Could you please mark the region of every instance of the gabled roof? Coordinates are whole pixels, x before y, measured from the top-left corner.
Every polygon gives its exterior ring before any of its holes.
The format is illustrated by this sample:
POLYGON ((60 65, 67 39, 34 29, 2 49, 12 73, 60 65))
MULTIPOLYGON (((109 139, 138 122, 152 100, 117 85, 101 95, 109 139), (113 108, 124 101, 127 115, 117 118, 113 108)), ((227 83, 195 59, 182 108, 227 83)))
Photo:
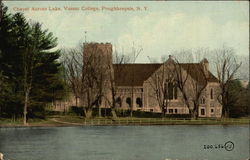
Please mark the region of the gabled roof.
POLYGON ((117 86, 142 86, 144 81, 148 79, 162 64, 113 64, 114 72, 114 76, 115 82, 117 86))
MULTIPOLYGON (((204 75, 203 77, 203 72, 200 70, 204 69, 202 68, 203 66, 199 63, 183 63, 181 64, 180 64, 182 68, 186 70, 194 80, 199 81, 200 81, 200 82, 205 80, 204 75)), ((208 82, 218 82, 218 80, 209 70, 208 73, 208 79, 207 77, 208 82)))
MULTIPOLYGON (((146 80, 163 64, 161 63, 150 63, 148 64, 113 64, 115 82, 117 86, 142 86, 145 80, 146 80)), ((187 71, 191 77, 197 81, 204 82, 205 79, 203 78, 202 73, 199 67, 202 67, 200 63, 183 63, 182 62, 181 67, 187 71)), ((208 73, 208 82, 218 82, 218 80, 209 70, 208 73)))

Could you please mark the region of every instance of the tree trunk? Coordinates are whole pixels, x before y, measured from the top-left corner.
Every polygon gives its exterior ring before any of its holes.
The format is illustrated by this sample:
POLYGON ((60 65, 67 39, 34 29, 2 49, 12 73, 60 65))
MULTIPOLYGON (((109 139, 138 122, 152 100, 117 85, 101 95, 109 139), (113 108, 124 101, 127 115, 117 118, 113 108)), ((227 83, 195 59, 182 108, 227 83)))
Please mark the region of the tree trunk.
POLYGON ((102 117, 101 112, 101 107, 99 105, 98 109, 98 113, 99 115, 97 116, 102 117))
POLYGON ((75 102, 76 108, 78 105, 78 99, 76 95, 75 97, 75 102))
POLYGON ((222 95, 222 117, 224 118, 228 118, 229 117, 229 113, 227 105, 228 104, 229 96, 228 98, 228 93, 229 92, 225 91, 225 88, 223 92, 224 92, 226 93, 222 95))
POLYGON ((198 113, 196 109, 191 109, 190 112, 191 114, 191 118, 197 120, 198 118, 198 113))
POLYGON ((92 110, 90 109, 84 109, 85 117, 87 119, 93 118, 92 117, 92 110))
POLYGON ((162 117, 163 119, 166 115, 166 109, 163 105, 162 107, 162 117))
POLYGON ((229 113, 227 108, 225 107, 227 106, 223 106, 222 111, 222 117, 224 118, 228 118, 229 117, 229 113))
POLYGON ((117 116, 116 112, 112 107, 111 110, 112 116, 115 120, 117 117, 117 116))
POLYGON ((27 112, 29 100, 29 96, 30 88, 28 88, 25 92, 25 99, 24 106, 23 117, 24 115, 23 120, 23 124, 26 125, 27 125, 27 112))

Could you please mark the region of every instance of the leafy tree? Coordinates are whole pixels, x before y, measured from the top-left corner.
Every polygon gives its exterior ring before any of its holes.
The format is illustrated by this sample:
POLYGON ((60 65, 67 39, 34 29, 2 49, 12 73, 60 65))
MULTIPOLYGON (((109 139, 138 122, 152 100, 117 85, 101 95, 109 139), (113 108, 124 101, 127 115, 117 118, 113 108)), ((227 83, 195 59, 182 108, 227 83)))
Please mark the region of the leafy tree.
POLYGON ((16 33, 14 29, 14 16, 10 14, 7 13, 8 8, 2 6, 1 11, 2 9, 2 15, 0 23, 0 53, 1 51, 0 59, 0 63, 1 81, 5 88, 8 88, 8 94, 6 94, 5 89, 1 89, 1 96, 0 98, 4 100, 2 104, 1 103, 3 111, 1 112, 5 111, 6 115, 15 117, 17 114, 21 112, 20 107, 17 105, 21 103, 20 96, 20 92, 18 92, 20 86, 18 80, 18 75, 20 76, 21 72, 20 68, 15 64, 18 64, 21 60, 18 50, 17 45, 17 41, 20 41, 15 33, 16 33))
POLYGON ((228 84, 228 92, 226 93, 229 98, 228 99, 229 116, 232 117, 238 117, 247 116, 248 114, 248 93, 247 88, 242 87, 241 82, 238 80, 230 80, 228 84))
POLYGON ((45 106, 53 100, 63 98, 64 94, 64 84, 61 72, 61 65, 58 61, 60 54, 60 50, 53 49, 57 46, 57 40, 52 33, 42 29, 42 25, 38 22, 28 23, 23 14, 17 13, 13 15, 7 13, 7 7, 4 7, 3 12, 3 17, 0 23, 1 24, 0 33, 1 42, 0 49, 1 57, 0 57, 2 77, 7 77, 10 90, 14 96, 8 99, 8 101, 4 103, 11 112, 18 115, 23 113, 24 119, 24 124, 26 124, 26 116, 28 111, 30 116, 38 116, 33 113, 38 111, 41 117, 44 117, 45 106))

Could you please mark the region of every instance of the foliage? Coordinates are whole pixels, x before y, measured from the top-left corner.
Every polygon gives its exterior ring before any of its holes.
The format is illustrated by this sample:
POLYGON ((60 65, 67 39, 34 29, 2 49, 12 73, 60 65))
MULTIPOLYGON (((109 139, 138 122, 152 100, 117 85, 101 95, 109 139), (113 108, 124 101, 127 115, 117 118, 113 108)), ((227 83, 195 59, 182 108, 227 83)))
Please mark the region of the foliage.
POLYGON ((228 93, 227 93, 229 98, 228 99, 229 116, 235 118, 246 116, 248 115, 248 95, 248 89, 243 87, 242 86, 240 81, 238 80, 230 80, 228 84, 228 93))
MULTIPOLYGON (((144 118, 162 118, 162 113, 150 112, 141 111, 137 110, 139 111, 133 111, 133 117, 144 118)), ((72 113, 78 116, 83 116, 84 112, 83 111, 83 107, 72 106, 70 109, 69 113, 72 113)), ((116 108, 115 110, 118 117, 130 117, 130 110, 126 109, 120 109, 116 108)), ((101 108, 101 116, 104 117, 112 117, 114 118, 112 114, 112 109, 110 108, 101 108)), ((165 115, 165 118, 191 118, 191 115, 189 114, 168 114, 170 115, 165 115)), ((92 113, 94 117, 99 117, 99 112, 98 108, 93 108, 93 113, 92 113)))
POLYGON ((3 16, 0 23, 0 86, 1 84, 0 97, 1 101, 0 104, 2 109, 1 112, 8 116, 18 116, 22 115, 25 95, 27 89, 30 89, 28 104, 29 106, 28 111, 28 115, 32 117, 44 117, 45 107, 54 100, 61 99, 65 96, 65 84, 63 80, 61 65, 58 61, 60 54, 60 50, 56 50, 57 40, 50 31, 43 29, 41 24, 37 22, 28 22, 22 13, 11 14, 7 13, 8 9, 7 7, 3 7, 3 16))

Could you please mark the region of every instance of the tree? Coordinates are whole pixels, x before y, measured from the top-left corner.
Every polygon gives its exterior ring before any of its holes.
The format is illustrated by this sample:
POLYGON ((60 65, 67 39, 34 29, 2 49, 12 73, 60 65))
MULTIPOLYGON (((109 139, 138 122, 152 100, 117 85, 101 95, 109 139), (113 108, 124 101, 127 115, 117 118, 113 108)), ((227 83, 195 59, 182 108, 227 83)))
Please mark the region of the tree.
MULTIPOLYGON (((141 53, 143 50, 144 49, 140 47, 138 48, 136 48, 133 41, 133 45, 131 50, 132 64, 133 64, 135 63, 137 58, 141 53)), ((134 97, 133 99, 134 95, 134 85, 135 77, 134 79, 135 75, 135 72, 133 67, 132 70, 132 87, 131 91, 132 90, 131 94, 132 98, 130 114, 131 118, 133 115, 133 111, 134 97)))
POLYGON ((248 97, 247 88, 244 88, 239 80, 235 79, 228 82, 228 95, 229 99, 228 102, 228 106, 229 116, 232 117, 236 118, 249 115, 248 114, 248 97))
POLYGON ((118 88, 115 83, 115 74, 117 74, 116 77, 125 76, 127 75, 122 75, 124 69, 125 69, 122 65, 127 63, 130 61, 130 57, 123 54, 119 54, 117 50, 115 50, 113 55, 112 62, 113 63, 108 63, 108 70, 107 68, 108 74, 108 82, 107 86, 109 91, 110 91, 111 95, 111 97, 104 95, 105 100, 107 101, 109 106, 111 109, 111 113, 113 117, 113 118, 117 118, 117 115, 115 110, 117 103, 121 103, 119 99, 120 94, 118 92, 118 88), (115 66, 113 64, 114 62, 115 66), (116 72, 113 71, 116 70, 116 72))
POLYGON ((2 76, 9 78, 7 83, 13 96, 8 96, 5 102, 5 111, 9 113, 15 117, 21 112, 20 107, 21 102, 22 104, 22 94, 21 92, 22 88, 21 84, 22 84, 21 76, 23 72, 22 69, 22 53, 24 52, 25 40, 25 34, 28 33, 29 27, 25 19, 22 15, 18 13, 13 15, 7 13, 8 9, 7 7, 3 7, 3 13, 1 21, 0 30, 0 37, 1 41, 0 45, 1 55, 0 59, 1 63, 2 76))
POLYGON ((229 92, 229 82, 234 79, 234 77, 239 69, 241 65, 241 63, 238 63, 235 57, 235 51, 231 48, 224 46, 220 49, 213 50, 216 56, 215 65, 216 65, 217 75, 220 85, 221 93, 219 97, 218 98, 219 101, 222 105, 222 116, 224 117, 228 117, 229 115, 229 99, 230 101, 229 92))
MULTIPOLYGON (((8 82, 8 77, 4 75, 3 74, 2 65, 5 63, 1 61, 0 70, 0 117, 1 117, 4 110, 4 107, 6 103, 6 100, 9 99, 8 95, 10 95, 10 90, 8 82)), ((1 44, 2 43, 2 39, 4 38, 2 33, 3 33, 2 21, 3 17, 3 13, 5 12, 5 17, 6 19, 8 15, 6 15, 6 8, 5 9, 2 3, 2 0, 0 0, 0 24, 1 22, 0 31, 1 35, 0 33, 1 44)), ((0 44, 1 48, 0 46, 0 61, 1 59, 3 50, 2 52, 2 45, 0 44)), ((10 19, 7 19, 9 20, 5 23, 10 23, 10 19)))
POLYGON ((108 86, 110 85, 109 80, 109 75, 107 71, 112 63, 112 48, 111 44, 107 44, 89 43, 90 44, 85 44, 84 49, 84 53, 83 65, 84 63, 83 71, 85 79, 84 78, 84 83, 86 90, 85 97, 87 102, 85 106, 86 106, 85 109, 86 117, 91 117, 93 107, 97 107, 100 111, 100 107, 103 102, 104 94, 105 96, 108 92, 108 86))
POLYGON ((5 104, 14 109, 11 111, 15 114, 20 114, 20 106, 24 106, 23 109, 24 124, 27 124, 27 113, 29 112, 31 116, 37 108, 43 109, 54 98, 62 98, 62 96, 58 93, 64 90, 64 85, 61 80, 60 69, 60 65, 57 61, 60 55, 60 51, 50 51, 57 46, 56 41, 52 33, 48 33, 48 30, 43 30, 39 22, 28 23, 25 17, 20 12, 13 15, 7 13, 7 7, 4 7, 3 18, 2 17, 0 31, 1 43, 0 47, 1 53, 1 58, 0 56, 2 75, 8 78, 9 87, 13 95, 5 104))
MULTIPOLYGON (((78 101, 80 97, 83 97, 84 92, 85 94, 85 89, 83 84, 84 80, 83 69, 83 47, 84 46, 80 45, 76 48, 70 49, 64 49, 63 52, 62 63, 63 61, 65 79, 71 90, 72 91, 75 98, 75 106, 79 106, 78 101)), ((84 104, 79 104, 82 105, 84 104)))
MULTIPOLYGON (((55 88, 53 83, 55 77, 57 82, 60 82, 56 74, 59 72, 59 68, 60 64, 55 61, 59 58, 59 51, 53 51, 55 52, 49 51, 57 46, 56 41, 57 39, 53 37, 52 33, 47 33, 47 30, 43 31, 41 27, 41 24, 36 22, 30 25, 29 33, 27 33, 26 37, 23 55, 23 69, 24 67, 23 76, 23 84, 25 97, 24 104, 24 124, 28 123, 27 122, 27 109, 30 103, 30 94, 33 92, 33 100, 38 99, 42 102, 49 102, 45 99, 46 94, 50 94, 50 89, 55 88), (41 93, 39 97, 34 97, 38 95, 34 91, 41 93), (49 82, 53 82, 51 84, 45 84, 49 82), (48 69, 43 71, 40 69, 46 69, 44 68, 48 69), (46 88, 42 86, 46 85, 46 88), (33 90, 31 89, 36 86, 33 90), (44 94, 40 92, 45 92, 44 94), (38 86, 42 88, 38 88, 38 86), (39 76, 39 82, 38 78, 39 76)), ((63 89, 63 87, 60 88, 63 89)), ((61 85, 63 84, 58 84, 61 85)))
POLYGON ((249 55, 238 55, 236 56, 235 54, 235 60, 236 58, 237 62, 241 62, 241 65, 239 69, 235 75, 234 77, 240 79, 245 80, 249 80, 249 55))
MULTIPOLYGON (((175 81, 175 77, 174 76, 173 71, 171 71, 171 62, 173 62, 171 58, 170 59, 169 61, 165 62, 164 63, 165 59, 164 57, 162 66, 150 77, 149 82, 149 83, 152 88, 154 92, 155 97, 161 110, 163 118, 165 116, 168 106, 170 99, 171 99, 175 98, 174 97, 169 96, 174 94, 173 91, 175 87, 174 85, 175 81)), ((175 91, 175 94, 177 94, 177 91, 175 91)))
POLYGON ((3 14, 3 7, 2 0, 0 0, 0 22, 1 22, 3 14))
POLYGON ((2 73, 2 71, 0 71, 0 118, 2 115, 4 110, 5 111, 6 109, 6 105, 8 99, 9 101, 11 93, 10 87, 8 83, 8 77, 4 76, 2 73))
MULTIPOLYGON (((206 59, 203 60, 199 63, 193 63, 189 64, 187 63, 181 64, 176 58, 175 61, 174 66, 174 70, 173 74, 175 74, 176 82, 178 87, 182 94, 183 100, 189 110, 189 112, 193 118, 198 118, 198 111, 200 104, 202 94, 204 94, 204 91, 208 83, 209 74, 208 67, 205 65, 208 63, 206 59)), ((201 55, 201 51, 202 52, 206 51, 202 49, 198 50, 194 53, 187 51, 183 51, 179 53, 181 54, 185 54, 190 56, 195 55, 201 55)))
POLYGON ((78 47, 83 49, 77 50, 73 49, 66 52, 65 60, 64 61, 67 80, 69 80, 71 88, 76 98, 80 98, 80 106, 84 106, 84 113, 87 119, 92 117, 92 111, 94 107, 100 108, 106 91, 107 91, 108 75, 107 71, 106 73, 107 65, 112 62, 107 62, 108 58, 103 56, 103 52, 96 43, 90 43, 88 44, 84 44, 84 47, 78 47))

